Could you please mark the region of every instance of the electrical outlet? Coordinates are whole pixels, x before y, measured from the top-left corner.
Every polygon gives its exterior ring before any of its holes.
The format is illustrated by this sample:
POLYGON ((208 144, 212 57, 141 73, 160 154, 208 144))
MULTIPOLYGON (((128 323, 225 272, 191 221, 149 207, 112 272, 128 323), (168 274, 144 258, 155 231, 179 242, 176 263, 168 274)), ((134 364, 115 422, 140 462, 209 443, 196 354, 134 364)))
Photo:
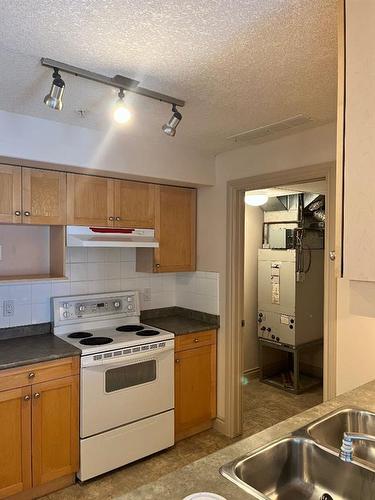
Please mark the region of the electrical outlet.
POLYGON ((151 300, 151 288, 145 288, 143 292, 143 298, 144 302, 150 302, 151 300))
POLYGON ((6 317, 13 316, 14 314, 14 300, 4 300, 3 303, 3 316, 6 317))

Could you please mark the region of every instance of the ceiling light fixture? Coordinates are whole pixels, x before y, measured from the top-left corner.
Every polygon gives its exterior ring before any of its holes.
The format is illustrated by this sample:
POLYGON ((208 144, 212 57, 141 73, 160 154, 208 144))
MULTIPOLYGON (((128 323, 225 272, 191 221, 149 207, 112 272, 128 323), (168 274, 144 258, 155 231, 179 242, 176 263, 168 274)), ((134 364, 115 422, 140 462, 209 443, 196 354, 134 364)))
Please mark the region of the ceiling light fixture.
POLYGON ((124 91, 130 92, 159 101, 171 104, 172 108, 173 114, 167 124, 163 125, 162 129, 167 135, 174 136, 176 132, 176 129, 182 118, 181 113, 177 110, 177 106, 182 107, 185 105, 185 101, 145 88, 139 86, 139 81, 120 75, 116 75, 113 77, 108 77, 104 75, 73 66, 47 58, 41 58, 41 66, 53 68, 54 70, 53 76, 54 78, 50 93, 44 99, 45 104, 51 108, 61 110, 62 108, 62 97, 65 85, 59 74, 59 70, 73 75, 82 78, 119 89, 119 98, 114 111, 114 119, 119 123, 124 123, 130 119, 131 114, 124 102, 124 91))
POLYGON ((44 102, 49 108, 54 109, 61 111, 63 107, 63 103, 62 99, 65 87, 65 83, 62 79, 57 68, 54 68, 53 76, 53 80, 50 92, 44 97, 44 102))
POLYGON ((131 113, 129 109, 127 107, 124 101, 125 95, 123 89, 120 89, 118 96, 119 98, 115 106, 114 112, 113 113, 113 117, 116 122, 120 124, 124 124, 124 123, 128 122, 131 117, 131 113))
POLYGON ((245 198, 244 199, 246 204, 252 206, 259 206, 263 205, 267 202, 269 198, 267 195, 263 194, 245 194, 245 198))
POLYGON ((176 133, 176 129, 182 119, 182 115, 181 114, 177 109, 175 104, 172 105, 172 110, 173 114, 172 116, 167 123, 162 126, 162 129, 164 133, 172 137, 174 137, 176 133))

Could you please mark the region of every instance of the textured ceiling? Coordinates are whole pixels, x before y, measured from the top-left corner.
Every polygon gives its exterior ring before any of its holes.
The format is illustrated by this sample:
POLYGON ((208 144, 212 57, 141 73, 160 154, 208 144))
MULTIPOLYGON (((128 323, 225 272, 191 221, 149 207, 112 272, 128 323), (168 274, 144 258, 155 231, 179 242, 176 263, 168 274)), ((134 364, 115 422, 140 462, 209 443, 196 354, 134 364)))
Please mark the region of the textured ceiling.
MULTIPOLYGON (((178 0, 57 0, 0 0, 1 22, 0 57, 0 109, 97 129, 107 129, 111 126, 110 109, 117 93, 113 89, 64 74, 66 88, 63 111, 59 113, 46 108, 42 101, 50 86, 51 70, 40 67, 39 58, 44 56, 111 76, 119 73, 139 80, 142 86, 186 100, 182 122, 173 141, 212 153, 235 147, 225 137, 303 113, 312 117, 315 125, 335 119, 336 90, 336 0, 192 0, 185 2, 178 0), (89 110, 83 119, 76 111, 80 109, 89 110)), ((127 99, 134 112, 134 119, 124 129, 124 137, 156 138, 161 134, 160 127, 170 115, 169 105, 132 95, 127 99)))

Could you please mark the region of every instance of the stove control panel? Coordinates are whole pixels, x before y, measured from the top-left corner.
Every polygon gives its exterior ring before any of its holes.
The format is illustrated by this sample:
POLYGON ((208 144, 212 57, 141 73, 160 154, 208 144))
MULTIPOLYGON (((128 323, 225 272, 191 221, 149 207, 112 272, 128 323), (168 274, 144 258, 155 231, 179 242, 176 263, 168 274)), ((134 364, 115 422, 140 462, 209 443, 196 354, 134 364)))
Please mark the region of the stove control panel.
POLYGON ((124 292, 117 295, 107 294, 101 294, 89 296, 65 297, 53 299, 54 303, 54 317, 55 323, 65 324, 65 323, 88 319, 89 320, 122 316, 133 316, 139 314, 138 297, 137 292, 124 292))

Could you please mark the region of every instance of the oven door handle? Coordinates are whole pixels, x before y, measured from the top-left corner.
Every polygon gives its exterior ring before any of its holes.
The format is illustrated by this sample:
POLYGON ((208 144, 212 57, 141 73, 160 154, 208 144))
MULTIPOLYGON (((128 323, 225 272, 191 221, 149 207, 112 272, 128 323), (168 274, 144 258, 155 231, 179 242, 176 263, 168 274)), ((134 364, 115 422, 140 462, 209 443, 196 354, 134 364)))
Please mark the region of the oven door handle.
POLYGON ((174 350, 174 344, 172 341, 171 345, 166 345, 165 347, 152 350, 145 351, 134 354, 125 355, 119 356, 113 356, 110 358, 99 360, 92 361, 92 356, 86 357, 90 359, 81 358, 81 368, 83 369, 91 367, 117 364, 123 366, 134 364, 134 362, 141 360, 158 359, 163 354, 174 350))

